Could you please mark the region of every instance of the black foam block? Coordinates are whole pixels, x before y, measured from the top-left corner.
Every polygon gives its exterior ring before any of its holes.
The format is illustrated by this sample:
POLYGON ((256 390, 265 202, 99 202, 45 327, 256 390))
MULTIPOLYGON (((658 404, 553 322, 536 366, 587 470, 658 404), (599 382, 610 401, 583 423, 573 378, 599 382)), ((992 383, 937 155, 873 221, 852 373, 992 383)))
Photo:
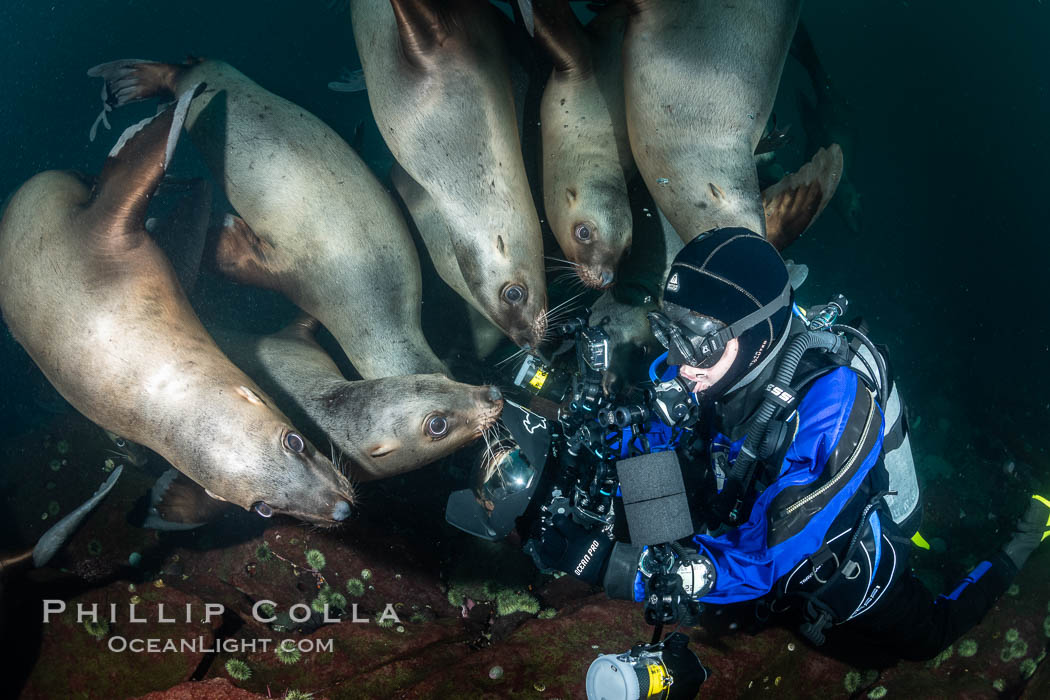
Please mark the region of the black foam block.
POLYGON ((651 545, 671 542, 694 534, 679 461, 675 452, 669 451, 639 456, 619 461, 617 469, 631 541, 634 545, 651 545))

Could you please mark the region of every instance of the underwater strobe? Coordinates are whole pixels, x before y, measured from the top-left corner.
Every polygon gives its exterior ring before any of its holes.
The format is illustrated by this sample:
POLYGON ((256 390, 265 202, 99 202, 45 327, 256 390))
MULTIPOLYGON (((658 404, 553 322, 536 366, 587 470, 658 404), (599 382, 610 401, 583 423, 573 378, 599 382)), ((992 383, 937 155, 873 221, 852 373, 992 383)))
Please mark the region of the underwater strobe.
POLYGON ((697 697, 700 685, 707 679, 708 672, 697 657, 688 647, 688 638, 683 634, 675 632, 657 644, 638 644, 628 652, 619 655, 605 654, 598 657, 589 667, 586 680, 586 689, 588 700, 687 700, 697 697))

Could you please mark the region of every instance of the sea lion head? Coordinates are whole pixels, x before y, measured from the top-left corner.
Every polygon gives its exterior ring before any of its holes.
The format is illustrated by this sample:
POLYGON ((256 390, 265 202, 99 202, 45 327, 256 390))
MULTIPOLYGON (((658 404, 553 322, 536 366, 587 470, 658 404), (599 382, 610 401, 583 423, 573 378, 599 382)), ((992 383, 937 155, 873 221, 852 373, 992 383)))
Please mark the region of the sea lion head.
POLYGON ((197 449, 210 453, 208 461, 220 467, 203 478, 194 478, 214 497, 231 502, 265 517, 278 513, 321 525, 335 525, 349 517, 356 497, 348 480, 325 454, 316 449, 260 391, 241 385, 234 391, 242 401, 236 403, 224 402, 223 409, 240 413, 225 421, 220 417, 212 421, 214 433, 197 449))
POLYGON ((612 179, 587 181, 565 188, 563 200, 548 208, 555 236, 583 284, 591 288, 600 289, 612 286, 619 263, 632 242, 632 217, 626 188, 621 175, 617 181, 612 179))
POLYGON ((479 437, 496 422, 503 408, 502 394, 496 386, 474 386, 453 381, 439 373, 385 378, 376 380, 347 383, 326 395, 329 417, 324 429, 353 462, 354 476, 365 480, 383 478, 413 470, 451 454, 479 437))
POLYGON ((546 333, 547 300, 546 287, 542 266, 542 243, 529 236, 518 236, 522 250, 513 251, 509 250, 510 243, 505 235, 498 233, 495 237, 495 251, 481 251, 462 254, 457 250, 460 270, 479 310, 519 346, 537 347, 546 333))

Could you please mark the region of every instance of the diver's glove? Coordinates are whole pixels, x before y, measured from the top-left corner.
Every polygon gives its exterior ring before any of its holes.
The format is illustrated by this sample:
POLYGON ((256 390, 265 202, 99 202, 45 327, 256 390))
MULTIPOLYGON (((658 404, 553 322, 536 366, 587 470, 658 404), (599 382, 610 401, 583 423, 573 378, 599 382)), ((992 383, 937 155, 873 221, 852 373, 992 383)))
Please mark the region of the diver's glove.
POLYGON ((1033 495, 1028 508, 1024 516, 1018 520, 1015 532, 1012 537, 1003 548, 1003 551, 1019 571, 1043 539, 1050 535, 1050 501, 1039 495, 1033 495))
POLYGON ((596 528, 590 529, 577 524, 567 515, 555 515, 551 523, 542 532, 536 545, 527 549, 541 569, 552 569, 565 572, 587 583, 598 584, 601 579, 603 570, 613 548, 613 539, 604 531, 596 528))

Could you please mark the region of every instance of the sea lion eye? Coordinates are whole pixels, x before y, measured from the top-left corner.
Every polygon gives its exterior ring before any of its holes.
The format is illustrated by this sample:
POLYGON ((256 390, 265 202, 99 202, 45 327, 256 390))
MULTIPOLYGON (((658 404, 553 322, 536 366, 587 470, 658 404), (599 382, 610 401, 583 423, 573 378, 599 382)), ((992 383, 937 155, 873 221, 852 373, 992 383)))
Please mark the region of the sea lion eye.
POLYGON ((515 284, 509 284, 503 289, 502 296, 505 301, 512 304, 523 302, 527 295, 525 290, 521 285, 515 284))
POLYGON ((118 437, 115 441, 115 445, 118 447, 122 448, 126 446, 126 441, 122 438, 118 437))
POLYGON ((427 434, 428 435, 433 438, 440 438, 447 434, 449 426, 446 418, 442 416, 433 416, 427 420, 425 429, 427 434))
POLYGON ((284 441, 287 448, 298 454, 303 452, 305 448, 305 442, 301 436, 294 432, 289 432, 286 436, 284 441))
POLYGON ((574 235, 576 239, 582 242, 586 242, 590 240, 592 233, 591 228, 585 223, 580 223, 575 226, 574 235))
POLYGON ((267 518, 271 517, 273 514, 273 510, 269 505, 262 501, 258 501, 253 505, 253 509, 256 513, 262 517, 267 518))

